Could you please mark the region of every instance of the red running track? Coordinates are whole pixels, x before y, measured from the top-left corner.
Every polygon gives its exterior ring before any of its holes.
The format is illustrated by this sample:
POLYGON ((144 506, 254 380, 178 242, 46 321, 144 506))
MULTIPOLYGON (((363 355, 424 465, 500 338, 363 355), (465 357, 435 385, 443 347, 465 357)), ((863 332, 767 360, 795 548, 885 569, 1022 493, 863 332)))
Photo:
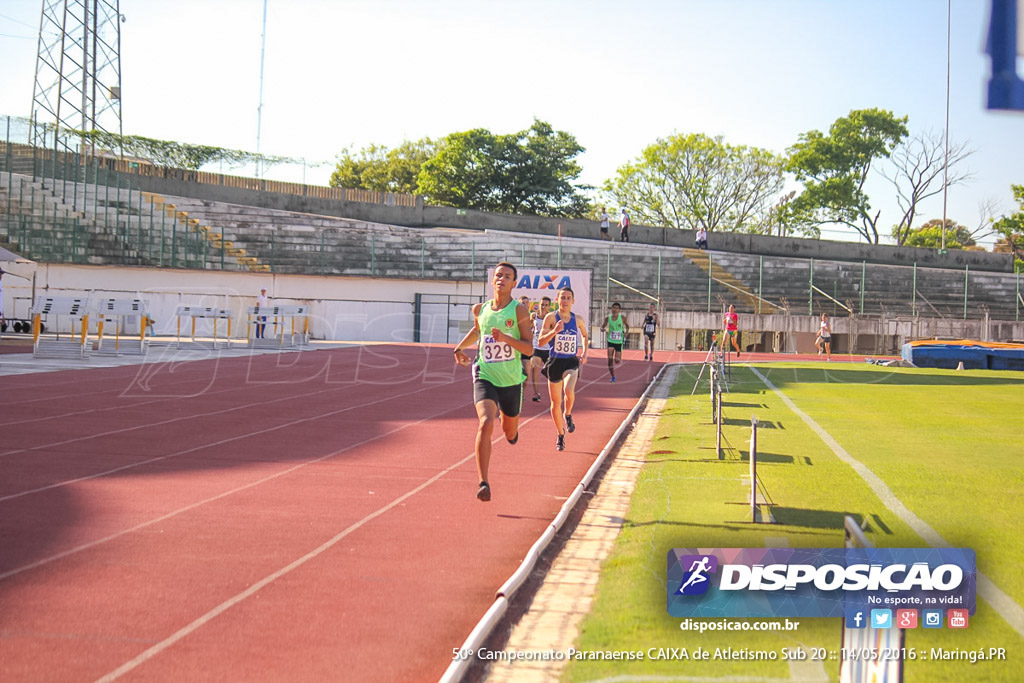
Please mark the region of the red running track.
POLYGON ((578 428, 559 454, 546 404, 525 400, 519 444, 496 443, 491 465, 492 503, 477 502, 473 445, 476 423, 468 369, 454 368, 449 347, 394 345, 2 377, 0 417, 0 681, 184 680, 306 681, 315 680, 436 681, 500 587, 549 523, 659 368, 659 363, 625 362, 610 385, 602 352, 595 352, 583 374, 574 415, 578 428))

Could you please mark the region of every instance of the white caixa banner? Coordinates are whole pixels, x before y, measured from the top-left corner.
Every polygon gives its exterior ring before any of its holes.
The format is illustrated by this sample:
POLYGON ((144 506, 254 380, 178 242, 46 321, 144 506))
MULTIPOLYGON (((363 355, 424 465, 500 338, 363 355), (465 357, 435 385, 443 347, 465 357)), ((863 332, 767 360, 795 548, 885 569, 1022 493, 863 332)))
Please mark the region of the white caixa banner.
MULTIPOLYGON (((573 311, 583 317, 590 325, 591 295, 591 271, 553 268, 518 268, 517 283, 512 293, 513 298, 519 300, 523 295, 531 299, 531 310, 535 310, 543 296, 550 297, 554 306, 557 292, 564 287, 570 287, 574 294, 573 311)), ((487 273, 487 284, 488 298, 491 293, 491 283, 494 267, 489 267, 487 273)))

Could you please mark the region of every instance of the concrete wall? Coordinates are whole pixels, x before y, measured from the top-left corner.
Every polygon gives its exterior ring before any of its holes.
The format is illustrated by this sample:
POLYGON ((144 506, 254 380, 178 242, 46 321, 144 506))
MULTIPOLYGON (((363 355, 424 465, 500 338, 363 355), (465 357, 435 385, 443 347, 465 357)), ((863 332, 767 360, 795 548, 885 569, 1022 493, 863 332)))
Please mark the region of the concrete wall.
MULTIPOLYGON (((311 333, 314 339, 349 341, 413 342, 414 338, 417 293, 434 302, 421 307, 420 328, 435 335, 422 341, 454 343, 469 326, 469 306, 486 295, 484 282, 423 280, 268 274, 106 266, 40 264, 36 265, 35 295, 118 297, 130 298, 138 294, 149 303, 151 315, 156 319, 156 335, 175 335, 177 331, 176 307, 180 304, 229 308, 234 317, 233 337, 246 338, 246 308, 253 305, 261 287, 266 287, 272 303, 306 303, 311 307, 311 333)), ((834 352, 896 353, 907 339, 936 337, 993 340, 1024 339, 1024 322, 973 320, 833 317, 834 352)), ((802 315, 741 315, 742 344, 756 343, 763 331, 765 348, 785 352, 810 352, 818 324, 817 317, 802 315)), ((657 341, 658 350, 697 347, 691 334, 721 327, 722 317, 719 312, 664 311, 657 341)), ((4 278, 4 311, 8 318, 28 316, 28 299, 33 292, 31 283, 12 278, 4 278)), ((590 311, 591 337, 597 346, 604 346, 599 329, 604 310, 590 311)), ((631 329, 638 330, 645 310, 626 310, 631 329)), ((69 332, 71 321, 47 320, 48 331, 69 332)), ((211 321, 199 321, 196 334, 209 337, 213 330, 211 321)), ((31 275, 31 266, 18 265, 17 273, 31 275)), ((187 321, 182 333, 192 333, 187 321)))
MULTIPOLYGON (((357 219, 366 221, 413 227, 446 227, 478 230, 487 229, 548 235, 600 239, 599 221, 518 216, 424 205, 420 196, 416 207, 400 207, 240 189, 175 179, 125 175, 131 181, 133 189, 260 207, 357 219)), ((860 243, 729 233, 710 233, 709 249, 741 253, 910 266, 916 263, 920 266, 1000 272, 1013 272, 1013 262, 1010 255, 974 251, 950 250, 944 255, 933 249, 871 245, 860 243)), ((639 243, 683 247, 694 247, 694 232, 633 224, 630 228, 630 240, 639 243)), ((615 238, 619 230, 613 226, 611 232, 615 238)))
MULTIPOLYGON (((131 298, 139 295, 148 302, 150 314, 156 321, 156 335, 176 335, 177 329, 176 308, 180 304, 231 309, 234 320, 232 333, 235 338, 246 338, 246 308, 253 305, 261 287, 266 287, 272 304, 303 303, 311 307, 310 333, 315 339, 413 342, 415 294, 433 295, 433 299, 456 297, 463 301, 476 300, 484 291, 481 283, 261 274, 240 272, 49 264, 37 264, 35 287, 36 296, 83 296, 131 298)), ((28 318, 32 284, 12 279, 4 285, 4 311, 8 318, 28 318)), ((70 319, 47 320, 47 331, 70 331, 70 319)), ((205 336, 213 333, 212 321, 198 320, 197 335, 205 336)), ((420 328, 444 330, 449 314, 444 314, 444 322, 423 321, 420 328)), ((181 332, 191 334, 190 321, 185 321, 181 332)), ((458 309, 460 315, 466 314, 464 305, 458 309)), ((221 327, 217 332, 223 337, 227 332, 221 327)), ((432 314, 441 318, 440 310, 432 314)))

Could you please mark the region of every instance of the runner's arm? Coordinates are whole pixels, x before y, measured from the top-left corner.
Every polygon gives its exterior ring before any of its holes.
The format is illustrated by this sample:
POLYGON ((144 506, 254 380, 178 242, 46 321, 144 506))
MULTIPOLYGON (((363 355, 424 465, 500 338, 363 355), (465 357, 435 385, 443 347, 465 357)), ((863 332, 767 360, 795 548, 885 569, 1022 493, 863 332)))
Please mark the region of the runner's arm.
POLYGON ((556 334, 564 328, 564 323, 560 320, 556 322, 556 317, 554 311, 545 317, 544 323, 541 334, 538 340, 538 344, 542 347, 547 346, 554 338, 556 334))
POLYGON ((577 314, 576 319, 577 323, 577 327, 582 338, 582 354, 579 356, 581 363, 585 363, 589 346, 589 337, 585 321, 582 317, 577 314))
POLYGON ((479 339, 480 332, 478 325, 478 317, 482 304, 479 303, 474 305, 472 310, 474 323, 473 327, 456 345, 454 349, 455 363, 462 365, 468 365, 469 359, 464 350, 475 344, 479 339))

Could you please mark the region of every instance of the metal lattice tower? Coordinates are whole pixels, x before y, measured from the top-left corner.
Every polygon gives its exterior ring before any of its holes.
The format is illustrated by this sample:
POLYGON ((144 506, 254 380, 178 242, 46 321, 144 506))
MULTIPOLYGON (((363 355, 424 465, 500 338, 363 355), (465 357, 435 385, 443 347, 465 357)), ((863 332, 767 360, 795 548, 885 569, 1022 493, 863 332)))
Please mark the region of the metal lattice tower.
POLYGON ((86 131, 96 130, 122 134, 121 100, 120 25, 124 20, 119 11, 119 0, 43 0, 42 5, 31 117, 33 144, 46 147, 46 129, 55 124, 60 129, 86 131))

